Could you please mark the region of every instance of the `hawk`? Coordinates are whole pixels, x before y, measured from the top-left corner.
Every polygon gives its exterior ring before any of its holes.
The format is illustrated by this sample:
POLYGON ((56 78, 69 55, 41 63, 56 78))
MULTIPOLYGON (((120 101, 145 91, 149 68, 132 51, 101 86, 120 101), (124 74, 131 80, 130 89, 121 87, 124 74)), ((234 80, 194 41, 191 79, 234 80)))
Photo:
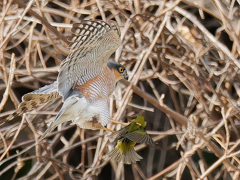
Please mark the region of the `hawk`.
POLYGON ((128 75, 124 66, 117 62, 112 61, 108 61, 109 57, 114 53, 121 43, 120 36, 120 31, 116 22, 111 20, 107 22, 101 21, 91 21, 85 20, 80 23, 73 24, 71 31, 73 35, 67 39, 70 41, 70 54, 62 62, 59 69, 59 73, 56 81, 52 84, 41 88, 31 93, 27 94, 22 98, 23 102, 19 105, 19 109, 8 118, 13 118, 16 116, 33 109, 42 104, 61 96, 63 101, 63 105, 56 117, 42 137, 42 138, 63 122, 70 121, 82 128, 89 129, 107 129, 103 127, 110 123, 110 118, 108 104, 108 98, 114 90, 117 82, 122 79, 127 79, 128 75))

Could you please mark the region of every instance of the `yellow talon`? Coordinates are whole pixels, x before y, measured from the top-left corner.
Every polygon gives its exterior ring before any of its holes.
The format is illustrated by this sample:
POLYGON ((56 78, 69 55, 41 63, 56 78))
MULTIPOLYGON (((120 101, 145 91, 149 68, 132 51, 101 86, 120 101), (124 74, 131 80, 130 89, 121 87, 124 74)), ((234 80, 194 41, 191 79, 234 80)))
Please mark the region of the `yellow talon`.
POLYGON ((106 131, 108 131, 114 133, 116 132, 112 130, 104 127, 100 128, 106 131))

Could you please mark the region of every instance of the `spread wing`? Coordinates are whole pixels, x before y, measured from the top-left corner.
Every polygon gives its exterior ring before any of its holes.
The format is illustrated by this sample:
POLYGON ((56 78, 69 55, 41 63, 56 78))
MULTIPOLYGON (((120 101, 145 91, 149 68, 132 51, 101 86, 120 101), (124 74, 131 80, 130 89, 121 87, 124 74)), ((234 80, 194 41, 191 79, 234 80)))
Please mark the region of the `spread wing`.
POLYGON ((148 135, 146 131, 142 129, 138 129, 138 130, 131 132, 130 132, 123 136, 131 140, 132 141, 134 141, 138 143, 144 143, 149 145, 153 145, 154 143, 154 142, 150 136, 148 135))
POLYGON ((108 136, 111 138, 118 139, 122 139, 120 138, 126 137, 124 136, 128 133, 128 129, 130 126, 130 124, 122 128, 114 133, 113 133, 110 135, 108 136))
POLYGON ((65 99, 68 97, 68 93, 71 88, 74 88, 75 85, 82 85, 91 79, 102 73, 104 69, 107 65, 107 62, 112 53, 120 46, 120 33, 118 25, 114 21, 110 21, 107 23, 103 21, 83 21, 80 23, 74 24, 71 30, 73 34, 69 39, 70 43, 70 54, 66 58, 61 64, 59 71, 58 80, 58 91, 65 99))

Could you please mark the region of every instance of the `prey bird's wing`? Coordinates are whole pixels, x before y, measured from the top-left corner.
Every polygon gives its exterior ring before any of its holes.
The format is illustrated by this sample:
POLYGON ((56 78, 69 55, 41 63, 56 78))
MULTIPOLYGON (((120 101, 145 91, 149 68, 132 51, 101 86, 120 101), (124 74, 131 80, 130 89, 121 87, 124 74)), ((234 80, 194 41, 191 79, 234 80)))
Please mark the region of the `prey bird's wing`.
POLYGON ((110 138, 119 139, 123 138, 125 134, 129 133, 128 132, 128 128, 130 125, 130 124, 122 128, 114 133, 113 133, 110 135, 109 136, 110 138))
POLYGON ((58 91, 61 96, 63 96, 64 100, 68 97, 69 90, 74 88, 76 85, 79 86, 85 84, 89 80, 95 77, 103 72, 105 67, 107 66, 107 62, 112 53, 119 47, 121 42, 120 37, 120 31, 118 26, 115 21, 110 21, 107 23, 103 21, 83 21, 80 23, 74 24, 71 30, 73 34, 69 39, 70 43, 70 54, 66 58, 60 65, 59 73, 57 81, 58 81, 58 91))
POLYGON ((134 141, 138 143, 142 143, 150 145, 153 145, 154 143, 154 142, 150 136, 148 135, 146 131, 142 129, 138 129, 138 130, 131 132, 128 133, 123 136, 132 141, 134 141))

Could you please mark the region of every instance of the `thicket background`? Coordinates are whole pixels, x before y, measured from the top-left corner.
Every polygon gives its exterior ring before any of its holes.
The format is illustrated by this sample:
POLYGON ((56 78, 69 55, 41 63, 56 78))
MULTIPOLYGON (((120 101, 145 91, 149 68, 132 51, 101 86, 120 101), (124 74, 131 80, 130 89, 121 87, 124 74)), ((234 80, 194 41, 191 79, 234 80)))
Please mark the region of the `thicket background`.
MULTIPOLYGON (((125 82, 119 83, 114 93, 110 98, 110 109, 113 120, 126 122, 131 120, 138 114, 143 114, 148 124, 146 128, 157 144, 151 147, 139 144, 135 148, 143 158, 140 162, 130 165, 124 165, 113 160, 107 162, 103 158, 107 152, 114 147, 115 143, 108 140, 107 133, 100 131, 85 130, 65 123, 60 131, 54 130, 39 146, 32 146, 47 128, 47 123, 52 121, 61 106, 61 99, 53 101, 35 110, 13 120, 0 127, 0 179, 142 179, 202 179, 206 180, 223 179, 239 179, 240 151, 239 145, 240 79, 239 73, 240 63, 238 59, 240 50, 239 32, 240 28, 239 17, 239 1, 231 0, 227 1, 213 0, 208 1, 200 0, 176 0, 172 1, 160 0, 111 0, 107 1, 97 0, 4 0, 0 2, 0 103, 1 119, 12 113, 21 101, 21 96, 52 82, 56 79, 59 65, 69 52, 66 39, 70 34, 71 24, 79 22, 83 19, 89 19, 116 20, 121 29, 122 44, 115 54, 110 58, 123 64, 128 71, 130 84, 125 82), (51 31, 52 26, 56 29, 62 37, 51 31), (44 18, 51 26, 42 23, 44 18)), ((109 125, 108 127, 116 130, 122 127, 118 125, 109 125)))

